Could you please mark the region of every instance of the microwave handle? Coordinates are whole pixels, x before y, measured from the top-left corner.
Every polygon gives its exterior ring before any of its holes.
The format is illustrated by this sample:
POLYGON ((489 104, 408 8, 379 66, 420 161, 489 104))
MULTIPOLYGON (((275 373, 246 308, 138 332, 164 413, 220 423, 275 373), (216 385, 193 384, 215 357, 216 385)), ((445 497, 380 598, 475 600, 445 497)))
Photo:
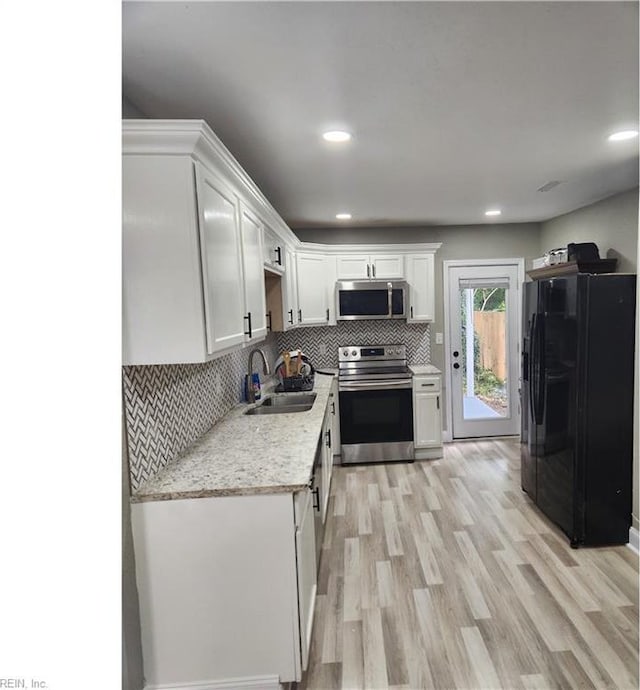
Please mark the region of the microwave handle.
POLYGON ((391 318, 392 316, 392 300, 393 286, 391 282, 388 282, 387 285, 388 308, 388 317, 391 318))

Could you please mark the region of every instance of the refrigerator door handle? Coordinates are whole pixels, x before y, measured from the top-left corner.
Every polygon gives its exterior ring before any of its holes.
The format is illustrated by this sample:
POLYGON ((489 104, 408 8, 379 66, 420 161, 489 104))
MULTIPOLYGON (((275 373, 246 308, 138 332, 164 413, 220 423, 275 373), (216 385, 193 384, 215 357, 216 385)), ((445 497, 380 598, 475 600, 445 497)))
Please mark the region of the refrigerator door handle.
POLYGON ((537 425, 536 406, 536 401, 535 397, 536 389, 536 382, 535 371, 537 358, 536 335, 536 314, 533 314, 530 325, 529 340, 530 345, 529 368, 529 379, 528 383, 529 405, 531 412, 532 422, 537 425))
POLYGON ((536 395, 536 417, 538 424, 542 424, 543 420, 544 397, 545 389, 545 374, 544 341, 545 337, 544 330, 544 318, 540 313, 536 321, 537 339, 537 356, 536 354, 537 366, 536 395))

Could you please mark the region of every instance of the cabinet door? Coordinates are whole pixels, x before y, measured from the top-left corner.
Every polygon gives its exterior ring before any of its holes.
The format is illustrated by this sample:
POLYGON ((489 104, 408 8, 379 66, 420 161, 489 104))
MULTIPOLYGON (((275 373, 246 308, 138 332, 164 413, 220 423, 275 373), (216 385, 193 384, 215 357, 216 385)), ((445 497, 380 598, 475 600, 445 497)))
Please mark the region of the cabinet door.
POLYGON ((243 258, 245 310, 244 316, 246 341, 249 342, 265 338, 267 331, 266 303, 261 236, 261 225, 257 218, 247 209, 243 207, 241 217, 242 254, 243 258))
POLYGON ((424 254, 422 255, 410 255, 406 257, 407 267, 407 281, 410 286, 410 298, 409 303, 410 309, 408 322, 430 322, 434 320, 435 303, 434 294, 435 285, 434 276, 434 254, 424 254))
POLYGON ((308 254, 300 253, 296 255, 297 271, 298 303, 298 321, 300 325, 328 324, 328 292, 327 285, 326 256, 317 254, 308 254))
POLYGON ((197 196, 205 313, 207 354, 239 344, 244 341, 242 263, 241 245, 238 228, 238 210, 237 201, 231 192, 201 164, 196 163, 197 196))
POLYGON ((322 449, 323 487, 321 512, 322 518, 324 524, 326 520, 330 492, 330 488, 333 466, 333 418, 331 404, 332 400, 330 397, 328 405, 325 415, 322 431, 322 449))
POLYGON ((263 260, 265 265, 279 272, 284 270, 284 247, 278 236, 266 226, 264 226, 263 237, 263 260))
POLYGON ((298 315, 297 282, 297 276, 295 252, 287 246, 285 253, 285 263, 286 267, 285 278, 284 317, 284 330, 288 330, 293 328, 297 325, 298 315))
POLYGON ((296 546, 300 639, 302 671, 307 669, 317 584, 314 519, 311 492, 307 492, 305 499, 305 504, 299 526, 296 531, 296 546))
POLYGON ((414 393, 414 444, 416 448, 439 446, 442 444, 441 411, 440 408, 440 393, 414 393))
POLYGON ((338 382, 336 377, 332 384, 332 396, 329 403, 332 414, 332 434, 331 438, 332 442, 332 453, 334 457, 341 455, 339 404, 338 382))
POLYGON ((338 280, 347 279, 366 279, 371 277, 371 268, 369 255, 344 255, 336 257, 337 277, 338 280))
POLYGON ((377 279, 400 279, 404 278, 404 257, 401 255, 380 255, 371 257, 371 277, 377 279))

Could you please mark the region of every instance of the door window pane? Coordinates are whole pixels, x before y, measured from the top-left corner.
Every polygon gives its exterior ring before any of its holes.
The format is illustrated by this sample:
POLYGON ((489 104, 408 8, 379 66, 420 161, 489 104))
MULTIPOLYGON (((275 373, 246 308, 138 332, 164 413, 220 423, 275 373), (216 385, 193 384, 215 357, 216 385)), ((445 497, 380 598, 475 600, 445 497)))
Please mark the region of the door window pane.
POLYGON ((508 392, 509 388, 506 343, 506 307, 507 289, 503 287, 490 286, 486 287, 462 288, 460 292, 462 350, 460 354, 462 372, 463 400, 463 416, 464 420, 487 419, 509 416, 508 392))

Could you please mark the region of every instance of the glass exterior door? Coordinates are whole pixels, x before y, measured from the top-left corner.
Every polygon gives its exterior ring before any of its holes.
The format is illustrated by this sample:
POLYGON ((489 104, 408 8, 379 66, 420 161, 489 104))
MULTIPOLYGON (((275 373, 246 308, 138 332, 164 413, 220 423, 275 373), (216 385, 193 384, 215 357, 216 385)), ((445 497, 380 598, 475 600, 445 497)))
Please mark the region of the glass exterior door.
POLYGON ((451 393, 453 418, 452 438, 462 438, 518 434, 520 430, 518 387, 518 336, 517 305, 518 295, 517 270, 516 266, 478 266, 452 267, 449 272, 450 328, 451 393))

